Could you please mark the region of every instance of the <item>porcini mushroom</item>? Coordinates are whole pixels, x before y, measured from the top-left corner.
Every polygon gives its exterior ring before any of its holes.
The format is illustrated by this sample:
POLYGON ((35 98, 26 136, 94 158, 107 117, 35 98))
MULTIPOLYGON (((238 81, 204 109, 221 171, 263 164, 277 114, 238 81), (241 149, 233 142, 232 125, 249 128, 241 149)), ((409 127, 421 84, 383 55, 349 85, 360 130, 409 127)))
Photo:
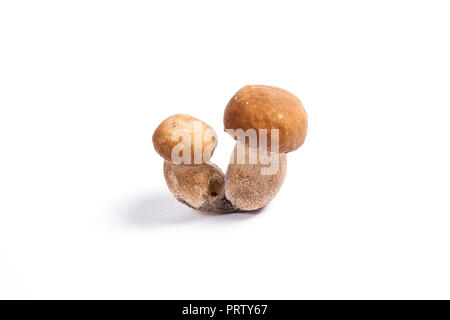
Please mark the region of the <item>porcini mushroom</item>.
POLYGON ((250 137, 245 135, 240 137, 233 131, 232 136, 238 140, 234 153, 241 142, 246 145, 246 156, 240 164, 236 164, 236 157, 232 158, 226 174, 225 191, 225 196, 233 205, 242 210, 255 210, 266 206, 277 194, 285 178, 287 167, 286 153, 291 152, 299 148, 304 142, 307 130, 307 114, 300 100, 293 94, 283 89, 270 86, 250 85, 242 88, 232 97, 227 106, 224 115, 224 125, 227 132, 231 133, 230 129, 246 131, 253 130, 255 137, 252 146, 250 137), (267 149, 270 159, 277 162, 276 170, 272 172, 265 172, 260 157, 262 149, 267 149), (249 158, 248 153, 253 153, 256 160, 252 163, 249 158))
POLYGON ((218 212, 222 213, 238 211, 224 196, 224 175, 220 168, 209 161, 217 144, 216 134, 212 128, 204 122, 188 115, 176 114, 163 121, 154 132, 153 139, 154 148, 164 159, 164 175, 168 187, 177 200, 197 210, 208 212, 218 212), (203 156, 200 160, 198 155, 203 156))

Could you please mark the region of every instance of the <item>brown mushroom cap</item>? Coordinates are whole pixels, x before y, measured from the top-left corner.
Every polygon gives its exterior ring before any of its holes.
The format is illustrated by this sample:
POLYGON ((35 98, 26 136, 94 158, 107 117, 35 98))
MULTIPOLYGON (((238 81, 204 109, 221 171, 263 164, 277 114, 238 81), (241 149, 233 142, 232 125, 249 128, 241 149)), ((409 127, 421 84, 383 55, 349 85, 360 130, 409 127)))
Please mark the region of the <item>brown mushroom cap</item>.
POLYGON ((280 189, 285 179, 287 168, 287 158, 285 154, 268 153, 278 159, 278 170, 270 175, 265 175, 261 173, 261 169, 271 167, 267 164, 262 164, 259 157, 254 165, 249 162, 249 151, 259 152, 245 144, 245 162, 241 165, 237 160, 237 151, 238 145, 243 145, 238 141, 232 156, 233 163, 230 163, 225 177, 225 197, 236 207, 243 211, 257 210, 267 205, 276 195, 280 189))
POLYGON ((252 129, 258 130, 263 129, 268 129, 268 139, 267 144, 270 149, 271 143, 271 129, 279 129, 279 153, 287 153, 298 149, 304 142, 307 131, 307 114, 300 100, 293 94, 283 89, 271 86, 255 85, 249 85, 242 88, 232 97, 227 106, 224 115, 224 123, 225 129, 241 129, 245 130, 252 129))
MULTIPOLYGON (((167 161, 172 161, 172 150, 184 140, 179 134, 190 137, 190 142, 186 141, 186 147, 191 149, 190 150, 191 155, 189 164, 195 164, 195 154, 202 155, 200 164, 201 163, 208 161, 212 155, 217 144, 216 134, 212 128, 204 122, 188 115, 180 114, 176 114, 166 119, 158 126, 153 135, 153 144, 156 151, 167 161), (205 150, 208 151, 206 157, 203 157, 205 150), (198 139, 199 143, 195 143, 196 139, 198 139), (196 128, 200 129, 196 132, 196 128)), ((181 157, 184 155, 184 148, 181 148, 177 154, 181 157)))
POLYGON ((219 167, 211 163, 205 163, 197 165, 176 165, 168 161, 164 161, 164 174, 167 185, 174 196, 181 202, 195 209, 206 212, 224 213, 235 212, 239 212, 229 201, 225 199, 224 190, 224 175, 219 167))

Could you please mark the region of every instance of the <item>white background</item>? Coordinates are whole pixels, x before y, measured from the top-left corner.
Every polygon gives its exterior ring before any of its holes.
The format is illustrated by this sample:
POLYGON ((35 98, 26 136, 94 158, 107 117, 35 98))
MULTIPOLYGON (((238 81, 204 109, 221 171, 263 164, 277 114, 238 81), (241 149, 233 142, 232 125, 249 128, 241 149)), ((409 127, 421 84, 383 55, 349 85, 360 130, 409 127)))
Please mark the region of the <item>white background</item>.
POLYGON ((2 1, 0 5, 0 298, 296 298, 450 298, 450 125, 450 7, 446 1, 21 1, 2 1), (309 115, 309 130, 305 146, 288 156, 288 175, 280 193, 266 209, 257 214, 204 216, 178 203, 167 190, 162 173, 162 160, 154 151, 151 139, 155 127, 165 118, 176 113, 188 113, 211 124, 220 136, 213 160, 225 170, 234 142, 223 131, 223 110, 233 94, 245 84, 270 84, 290 90, 301 99, 309 115))

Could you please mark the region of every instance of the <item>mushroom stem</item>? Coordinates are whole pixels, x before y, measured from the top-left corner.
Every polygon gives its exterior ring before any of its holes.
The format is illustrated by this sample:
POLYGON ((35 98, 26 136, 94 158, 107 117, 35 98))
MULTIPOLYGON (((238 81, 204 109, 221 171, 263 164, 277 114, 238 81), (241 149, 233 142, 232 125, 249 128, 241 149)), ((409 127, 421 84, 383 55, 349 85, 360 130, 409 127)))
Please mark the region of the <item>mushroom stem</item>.
POLYGON ((276 195, 280 189, 285 179, 287 168, 287 159, 286 154, 269 152, 270 163, 263 162, 259 154, 255 155, 256 159, 256 163, 251 163, 250 153, 255 152, 259 153, 259 149, 250 148, 247 144, 243 145, 242 142, 237 142, 225 177, 225 196, 234 206, 244 211, 250 211, 259 209, 267 205, 276 195), (238 150, 245 150, 245 155, 240 155, 238 150), (272 165, 274 170, 269 170, 272 165))
POLYGON ((170 190, 177 200, 190 207, 204 212, 217 213, 224 213, 239 212, 240 210, 233 206, 231 202, 226 199, 224 189, 224 175, 221 169, 217 166, 210 162, 198 165, 186 165, 182 164, 176 165, 169 161, 164 161, 164 174, 166 182, 170 190))

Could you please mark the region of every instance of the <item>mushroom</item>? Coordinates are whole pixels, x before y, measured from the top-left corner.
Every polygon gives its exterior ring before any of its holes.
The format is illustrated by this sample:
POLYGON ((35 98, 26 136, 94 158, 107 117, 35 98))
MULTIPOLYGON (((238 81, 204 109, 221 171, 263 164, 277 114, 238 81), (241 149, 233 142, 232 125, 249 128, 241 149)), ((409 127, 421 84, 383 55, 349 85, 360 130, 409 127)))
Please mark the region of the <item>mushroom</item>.
POLYGON ((307 115, 300 100, 290 92, 276 87, 258 85, 244 86, 230 100, 225 110, 224 119, 225 130, 237 140, 226 174, 214 164, 210 160, 217 144, 217 135, 211 127, 202 121, 188 115, 178 114, 170 117, 163 121, 154 132, 153 141, 155 149, 164 159, 164 174, 167 185, 174 196, 181 202, 195 209, 206 212, 225 213, 257 210, 265 206, 276 196, 285 179, 287 167, 287 153, 297 150, 304 142, 307 130, 307 115))
POLYGON ((195 209, 206 212, 218 212, 222 213, 238 211, 224 196, 224 175, 220 168, 209 161, 217 144, 216 134, 212 128, 204 122, 188 115, 178 114, 170 117, 163 121, 154 132, 153 137, 154 148, 164 159, 164 176, 169 189, 177 200, 195 209))
POLYGON ((255 210, 266 206, 276 195, 281 187, 286 175, 287 165, 286 153, 291 152, 299 148, 304 142, 307 130, 307 114, 300 100, 294 95, 286 90, 275 87, 258 85, 250 85, 242 88, 232 97, 226 108, 224 116, 224 123, 225 131, 229 132, 237 141, 230 164, 227 171, 225 181, 225 196, 233 205, 242 210, 255 210), (245 144, 245 154, 240 164, 236 164, 236 152, 240 144, 245 144), (267 152, 271 164, 277 164, 272 170, 268 170, 261 158, 262 151, 267 152), (251 132, 248 136, 236 134, 236 130, 251 132), (251 137, 252 129, 254 133, 253 144, 251 137), (250 155, 253 155, 253 163, 250 155))

